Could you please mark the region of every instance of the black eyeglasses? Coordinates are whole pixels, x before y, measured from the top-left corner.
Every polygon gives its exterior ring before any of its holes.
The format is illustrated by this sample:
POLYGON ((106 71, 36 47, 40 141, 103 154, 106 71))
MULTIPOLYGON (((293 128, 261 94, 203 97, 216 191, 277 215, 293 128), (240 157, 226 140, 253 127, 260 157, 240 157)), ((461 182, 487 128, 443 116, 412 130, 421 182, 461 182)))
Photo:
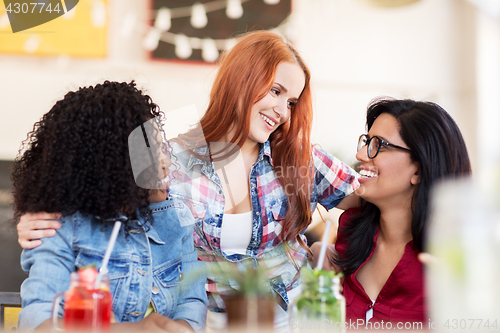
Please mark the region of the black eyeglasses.
POLYGON ((403 147, 392 144, 377 136, 370 137, 366 134, 362 134, 359 138, 358 142, 357 151, 361 150, 364 146, 368 146, 367 153, 368 157, 371 159, 375 158, 379 153, 382 146, 395 148, 409 152, 411 152, 411 150, 403 147))

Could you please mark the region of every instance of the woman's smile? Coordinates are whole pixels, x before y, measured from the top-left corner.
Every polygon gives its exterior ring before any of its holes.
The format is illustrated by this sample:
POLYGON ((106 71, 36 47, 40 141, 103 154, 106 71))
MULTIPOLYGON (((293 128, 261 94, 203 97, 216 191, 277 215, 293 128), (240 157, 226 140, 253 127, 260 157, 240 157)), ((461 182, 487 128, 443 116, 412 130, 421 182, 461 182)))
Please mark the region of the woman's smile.
POLYGON ((372 178, 378 177, 378 168, 376 167, 371 167, 369 168, 365 167, 361 167, 359 173, 361 177, 358 180, 361 182, 363 182, 372 178))
POLYGON ((265 114, 260 113, 261 118, 263 119, 266 125, 268 125, 269 130, 273 130, 275 126, 278 122, 278 121, 273 118, 269 116, 263 115, 265 114))

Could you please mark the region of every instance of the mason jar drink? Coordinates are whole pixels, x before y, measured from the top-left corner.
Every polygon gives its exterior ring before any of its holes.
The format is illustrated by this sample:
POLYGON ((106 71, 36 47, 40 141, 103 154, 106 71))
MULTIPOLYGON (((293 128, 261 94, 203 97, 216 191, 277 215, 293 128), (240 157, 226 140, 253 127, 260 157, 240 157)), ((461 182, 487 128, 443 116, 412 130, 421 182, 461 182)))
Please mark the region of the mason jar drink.
POLYGON ((57 318, 58 308, 61 298, 64 297, 64 330, 68 332, 77 331, 82 331, 95 333, 110 332, 110 324, 112 305, 112 297, 109 288, 109 282, 105 277, 96 289, 94 278, 90 281, 82 277, 76 273, 72 273, 70 285, 69 289, 65 292, 57 294, 54 300, 53 325, 56 330, 60 330, 57 324, 57 318))

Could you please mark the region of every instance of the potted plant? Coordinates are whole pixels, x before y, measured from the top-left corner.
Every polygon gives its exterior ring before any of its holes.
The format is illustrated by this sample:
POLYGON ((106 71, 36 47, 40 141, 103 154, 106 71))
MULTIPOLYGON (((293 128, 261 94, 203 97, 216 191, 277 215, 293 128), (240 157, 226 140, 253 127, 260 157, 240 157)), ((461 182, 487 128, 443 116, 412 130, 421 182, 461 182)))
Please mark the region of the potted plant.
POLYGON ((260 267, 257 262, 251 260, 237 263, 219 262, 217 266, 218 272, 218 276, 224 276, 228 285, 234 287, 229 291, 225 292, 221 295, 225 304, 228 321, 228 328, 231 330, 235 329, 239 331, 256 332, 260 329, 272 329, 274 317, 274 311, 275 303, 273 294, 271 290, 269 280, 267 279, 265 270, 260 267))

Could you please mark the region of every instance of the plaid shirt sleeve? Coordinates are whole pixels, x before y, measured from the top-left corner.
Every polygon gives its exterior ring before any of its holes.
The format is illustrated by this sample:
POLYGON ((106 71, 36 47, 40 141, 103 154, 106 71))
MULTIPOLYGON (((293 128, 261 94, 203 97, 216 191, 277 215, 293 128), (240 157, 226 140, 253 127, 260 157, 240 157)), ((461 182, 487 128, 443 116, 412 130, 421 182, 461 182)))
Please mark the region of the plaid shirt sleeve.
POLYGON ((341 202, 343 198, 351 194, 359 187, 358 174, 350 167, 346 164, 342 162, 334 156, 319 148, 313 146, 313 158, 315 170, 315 192, 318 197, 316 201, 328 209, 334 208, 341 202))

